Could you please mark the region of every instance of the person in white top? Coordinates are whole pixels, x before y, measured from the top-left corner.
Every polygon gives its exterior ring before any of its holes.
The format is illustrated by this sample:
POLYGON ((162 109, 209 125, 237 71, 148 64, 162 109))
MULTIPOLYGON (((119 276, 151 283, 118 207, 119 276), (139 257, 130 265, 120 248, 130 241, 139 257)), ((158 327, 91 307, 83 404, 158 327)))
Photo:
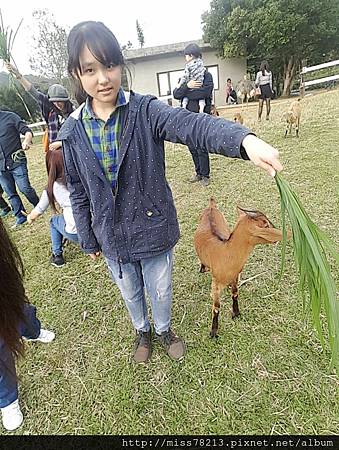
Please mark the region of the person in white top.
POLYGON ((261 121, 261 117, 263 109, 263 104, 265 99, 266 107, 266 120, 269 120, 270 110, 271 110, 270 101, 273 95, 272 84, 272 73, 269 69, 268 61, 263 61, 261 64, 260 69, 257 73, 255 83, 256 87, 260 89, 259 102, 258 116, 258 120, 261 121))
POLYGON ((32 223, 36 218, 45 212, 49 205, 50 205, 55 213, 57 213, 56 201, 62 210, 63 214, 58 214, 53 215, 50 221, 50 229, 52 245, 52 252, 51 263, 55 266, 59 267, 64 265, 63 250, 63 242, 65 238, 76 243, 78 242, 78 237, 70 201, 70 194, 67 188, 64 171, 63 157, 61 148, 54 150, 49 150, 46 154, 46 165, 48 176, 48 183, 47 187, 43 192, 37 205, 27 217, 28 223, 32 223))

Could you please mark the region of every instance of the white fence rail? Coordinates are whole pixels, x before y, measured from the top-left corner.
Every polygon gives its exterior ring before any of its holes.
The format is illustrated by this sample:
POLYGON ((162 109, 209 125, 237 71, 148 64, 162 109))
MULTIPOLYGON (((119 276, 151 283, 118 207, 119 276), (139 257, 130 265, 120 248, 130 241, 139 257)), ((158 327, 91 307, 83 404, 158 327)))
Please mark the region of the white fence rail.
MULTIPOLYGON (((309 86, 315 85, 337 80, 339 79, 339 73, 338 74, 330 76, 320 78, 313 80, 306 81, 304 80, 304 76, 306 73, 313 72, 318 70, 335 66, 339 65, 339 60, 329 62, 313 66, 306 67, 302 67, 301 73, 300 86, 300 91, 301 95, 304 95, 305 88, 309 86)), ((338 67, 338 72, 339 72, 339 68, 338 67)))
POLYGON ((32 124, 28 124, 29 128, 31 128, 33 132, 34 136, 40 136, 44 134, 44 131, 39 131, 40 127, 41 128, 45 128, 47 125, 45 121, 41 121, 41 122, 34 123, 32 124), (35 128, 39 129, 38 130, 38 131, 34 131, 35 128))

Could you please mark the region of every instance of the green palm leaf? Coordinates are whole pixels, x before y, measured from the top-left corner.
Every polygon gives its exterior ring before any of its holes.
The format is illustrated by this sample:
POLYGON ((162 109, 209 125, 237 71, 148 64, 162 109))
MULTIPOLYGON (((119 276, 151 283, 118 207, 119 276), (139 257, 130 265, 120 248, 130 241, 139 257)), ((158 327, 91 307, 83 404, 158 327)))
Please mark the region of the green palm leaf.
POLYGON ((281 202, 283 235, 283 243, 281 275, 283 271, 286 251, 286 221, 285 214, 288 214, 292 230, 293 238, 294 254, 299 273, 299 285, 303 300, 303 310, 311 315, 313 324, 323 347, 326 346, 321 318, 324 313, 327 322, 331 355, 331 368, 335 367, 339 374, 339 303, 336 297, 336 289, 334 281, 331 275, 330 265, 327 259, 325 251, 330 252, 338 263, 339 256, 335 249, 334 245, 330 240, 311 219, 305 210, 300 201, 287 182, 280 175, 276 174, 276 182, 279 190, 281 202))

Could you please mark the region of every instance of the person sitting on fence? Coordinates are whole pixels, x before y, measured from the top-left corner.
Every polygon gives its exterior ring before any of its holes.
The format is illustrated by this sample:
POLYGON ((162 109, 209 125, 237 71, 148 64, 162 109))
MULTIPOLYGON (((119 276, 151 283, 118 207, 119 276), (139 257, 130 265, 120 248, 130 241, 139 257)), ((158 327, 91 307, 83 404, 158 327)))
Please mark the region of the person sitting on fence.
MULTIPOLYGON (((23 337, 27 340, 48 343, 54 340, 55 336, 53 332, 41 328, 41 324, 36 315, 36 307, 28 303, 23 284, 23 265, 19 254, 16 248, 9 238, 3 223, 0 218, 0 341, 0 407, 3 426, 8 432, 16 429, 22 424, 23 418, 18 399, 18 385, 15 364, 15 357, 23 354, 23 337)), ((34 373, 29 375, 34 377, 34 373)))
POLYGON ((46 165, 48 176, 48 182, 47 187, 43 192, 38 204, 27 217, 28 223, 32 223, 39 216, 45 212, 50 204, 55 214, 57 211, 55 203, 57 202, 62 209, 63 214, 57 214, 53 215, 50 221, 50 230, 52 245, 52 249, 51 264, 57 267, 64 266, 63 249, 63 243, 64 239, 77 243, 78 239, 77 232, 74 219, 70 201, 70 194, 66 186, 64 170, 62 150, 59 148, 52 151, 50 149, 46 154, 46 165))
POLYGON ((226 104, 232 104, 237 103, 237 95, 233 87, 231 79, 232 78, 228 78, 227 80, 226 87, 226 101, 225 99, 226 104))
MULTIPOLYGON (((184 50, 185 58, 187 62, 185 68, 183 76, 181 77, 179 85, 176 87, 178 88, 182 85, 187 84, 190 80, 194 80, 203 83, 204 77, 206 70, 203 63, 201 51, 198 45, 193 43, 188 45, 184 50)), ((203 112, 206 104, 206 99, 202 97, 199 101, 199 112, 203 112)), ((184 109, 187 107, 189 100, 187 96, 182 99, 181 105, 184 109)))
POLYGON ((43 117, 47 125, 47 132, 46 136, 48 139, 44 140, 44 147, 46 152, 48 149, 53 150, 61 146, 61 142, 57 140, 57 135, 63 123, 74 110, 74 106, 70 100, 69 95, 65 87, 59 84, 54 84, 49 87, 47 95, 41 92, 34 87, 30 81, 20 74, 20 73, 14 66, 9 63, 6 63, 6 68, 20 83, 24 88, 38 103, 43 117))

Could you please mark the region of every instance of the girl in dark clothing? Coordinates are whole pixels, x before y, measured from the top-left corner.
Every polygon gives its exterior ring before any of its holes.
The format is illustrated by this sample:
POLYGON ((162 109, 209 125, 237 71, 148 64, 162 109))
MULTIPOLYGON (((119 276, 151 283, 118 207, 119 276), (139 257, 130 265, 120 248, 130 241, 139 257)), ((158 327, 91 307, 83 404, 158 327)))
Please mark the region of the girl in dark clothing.
POLYGON ((181 108, 172 108, 152 96, 146 96, 131 92, 124 92, 121 87, 121 79, 124 62, 120 47, 113 33, 101 22, 88 21, 78 24, 71 30, 68 38, 69 72, 78 85, 79 95, 87 97, 86 102, 72 114, 61 129, 59 137, 62 141, 66 178, 81 248, 94 260, 103 252, 109 269, 124 299, 136 332, 136 342, 133 356, 135 363, 147 362, 151 353, 151 331, 147 311, 145 289, 150 296, 156 337, 172 359, 179 360, 185 355, 185 344, 171 329, 172 277, 173 249, 179 237, 179 228, 171 191, 165 176, 164 141, 178 142, 228 156, 252 160, 257 165, 265 169, 273 176, 282 167, 278 159, 278 151, 259 139, 243 126, 204 114, 196 114, 181 108))
POLYGON ((270 111, 271 109, 270 105, 270 101, 273 95, 272 84, 272 74, 269 68, 267 61, 263 61, 261 64, 260 69, 257 73, 255 83, 256 87, 260 89, 259 102, 258 116, 258 120, 261 121, 261 117, 263 109, 263 104, 265 100, 266 106, 266 120, 269 120, 270 111))
POLYGON ((28 302, 23 285, 23 265, 19 253, 9 237, 0 218, 0 407, 3 425, 7 431, 11 431, 19 427, 23 420, 18 400, 18 386, 14 359, 23 353, 23 347, 22 336, 29 340, 46 343, 51 342, 55 337, 53 332, 41 328, 40 323, 36 316, 36 308, 28 302))

